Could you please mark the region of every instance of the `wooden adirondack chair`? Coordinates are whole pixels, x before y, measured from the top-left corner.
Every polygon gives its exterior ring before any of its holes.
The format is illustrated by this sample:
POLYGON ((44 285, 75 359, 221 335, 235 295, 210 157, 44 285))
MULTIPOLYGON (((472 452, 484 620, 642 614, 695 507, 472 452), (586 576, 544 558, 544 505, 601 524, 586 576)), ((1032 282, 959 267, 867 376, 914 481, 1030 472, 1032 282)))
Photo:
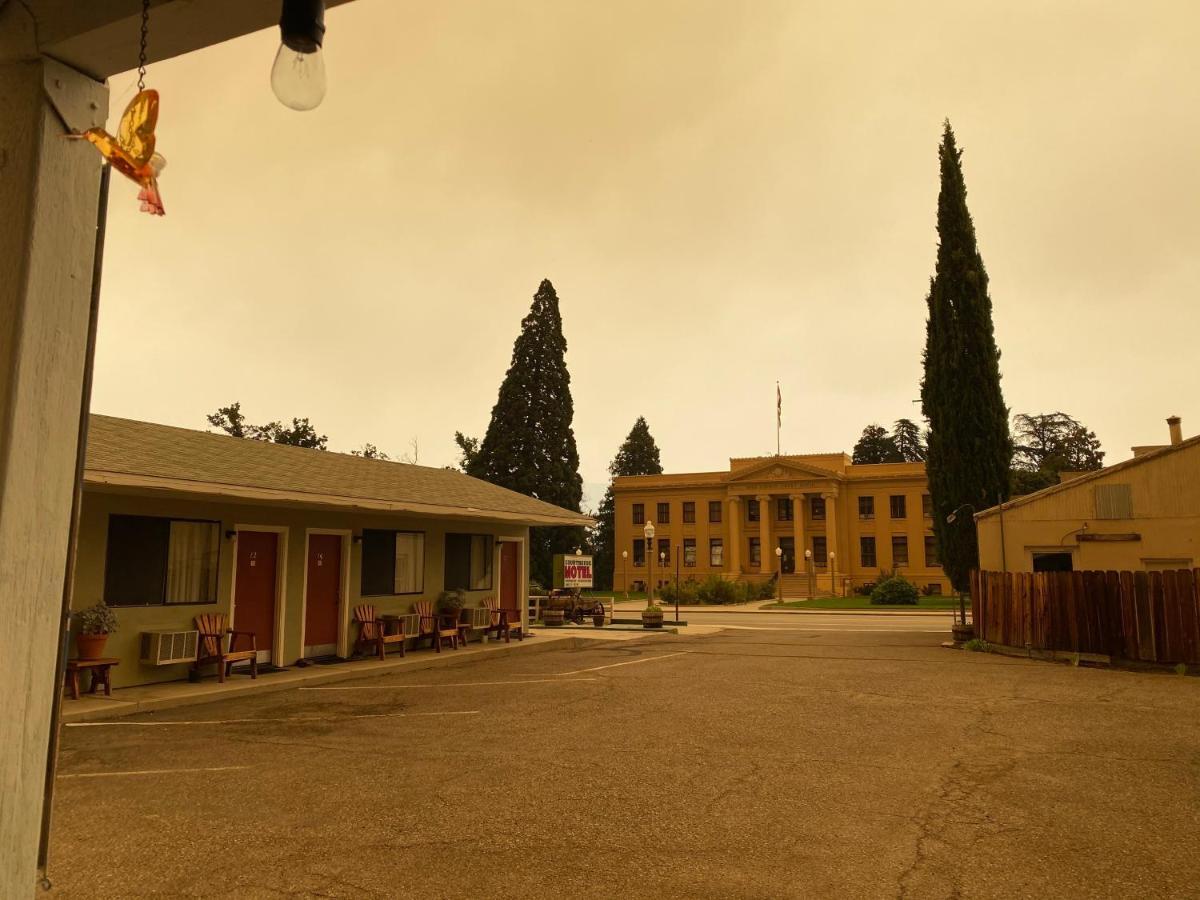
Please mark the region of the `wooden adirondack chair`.
POLYGON ((387 625, 377 614, 376 608, 372 605, 364 604, 354 608, 354 618, 359 624, 359 633, 355 648, 358 653, 365 647, 372 647, 375 654, 382 660, 386 658, 386 647, 389 643, 398 645, 401 657, 405 655, 404 642, 407 636, 404 631, 403 619, 396 621, 397 631, 388 632, 387 625))
POLYGON ((227 628, 228 618, 225 614, 207 614, 194 617, 194 622, 199 633, 197 660, 191 666, 198 677, 201 665, 216 661, 218 681, 223 683, 232 671, 233 662, 248 660, 251 678, 257 679, 257 649, 255 632, 239 631, 227 628), (237 649, 238 637, 249 638, 249 649, 237 649), (227 646, 225 640, 226 634, 229 638, 227 646))
POLYGON ((440 654, 444 640, 449 641, 453 650, 458 648, 459 636, 457 622, 437 614, 432 601, 422 600, 414 603, 413 610, 418 616, 418 630, 416 643, 427 637, 431 639, 431 644, 440 654))
POLYGON ((502 609, 494 596, 487 596, 483 601, 485 607, 489 610, 491 622, 485 633, 491 635, 494 631, 497 641, 502 635, 506 642, 510 642, 512 633, 516 634, 518 640, 523 640, 523 632, 519 610, 502 609))

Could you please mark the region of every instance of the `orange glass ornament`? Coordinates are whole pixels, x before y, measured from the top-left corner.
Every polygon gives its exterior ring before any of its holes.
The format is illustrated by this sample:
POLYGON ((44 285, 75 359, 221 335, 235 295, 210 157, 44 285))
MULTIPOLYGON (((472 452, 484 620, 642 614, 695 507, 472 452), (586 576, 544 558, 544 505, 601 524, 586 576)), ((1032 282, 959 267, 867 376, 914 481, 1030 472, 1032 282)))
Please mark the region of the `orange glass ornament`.
POLYGON ((158 114, 159 96, 157 90, 141 90, 133 98, 123 112, 116 137, 101 128, 92 128, 73 136, 90 141, 116 170, 141 186, 138 196, 141 211, 154 215, 165 215, 157 183, 158 175, 166 165, 166 160, 155 151, 155 130, 158 114))

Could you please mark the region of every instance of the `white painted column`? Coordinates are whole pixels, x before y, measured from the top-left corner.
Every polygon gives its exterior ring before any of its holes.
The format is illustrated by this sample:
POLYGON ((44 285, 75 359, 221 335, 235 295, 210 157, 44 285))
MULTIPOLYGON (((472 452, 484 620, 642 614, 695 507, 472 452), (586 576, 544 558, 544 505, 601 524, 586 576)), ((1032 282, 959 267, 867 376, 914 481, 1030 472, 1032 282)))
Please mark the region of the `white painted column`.
POLYGON ((6 636, 0 658, 0 679, 7 700, 0 706, 0 897, 24 897, 34 892, 53 697, 61 688, 55 678, 86 353, 101 158, 87 142, 63 140, 65 118, 73 130, 103 123, 107 113, 107 87, 36 54, 33 21, 23 3, 0 4, 0 239, 0 618, 6 636))
POLYGON ((765 575, 770 575, 774 572, 775 562, 774 547, 771 541, 771 500, 770 495, 757 495, 759 507, 760 555, 759 573, 765 575))
POLYGON ((727 548, 727 558, 726 567, 735 579, 741 575, 742 508, 739 496, 730 496, 729 501, 729 544, 727 548))

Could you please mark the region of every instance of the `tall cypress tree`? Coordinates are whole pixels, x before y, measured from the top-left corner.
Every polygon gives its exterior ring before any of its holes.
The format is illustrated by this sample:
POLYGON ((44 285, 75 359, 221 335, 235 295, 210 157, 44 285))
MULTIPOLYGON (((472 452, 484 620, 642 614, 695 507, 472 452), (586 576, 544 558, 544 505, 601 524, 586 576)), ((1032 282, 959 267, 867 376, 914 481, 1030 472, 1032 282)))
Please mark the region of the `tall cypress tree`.
MULTIPOLYGON (((515 342, 511 363, 499 391, 486 434, 481 443, 457 433, 456 438, 464 453, 464 470, 471 475, 570 510, 579 511, 582 495, 578 452, 572 426, 573 404, 565 355, 567 347, 556 293, 549 279, 542 281, 515 342)), ((548 584, 552 574, 552 558, 555 553, 570 552, 584 543, 581 527, 545 527, 530 529, 530 575, 543 584, 548 584)))
MULTIPOLYGON (((611 476, 662 474, 662 469, 659 450, 644 418, 639 416, 609 467, 611 476)), ((615 504, 611 480, 599 508, 594 553, 594 570, 599 588, 607 589, 612 587, 616 560, 615 537, 615 504)))
POLYGON ((927 469, 934 513, 933 524, 946 574, 959 592, 969 589, 969 572, 978 565, 978 542, 971 512, 987 508, 1008 497, 1012 444, 1000 382, 999 353, 995 340, 987 278, 967 204, 960 155, 950 123, 946 121, 939 151, 941 182, 937 215, 938 248, 935 272, 927 299, 928 319, 921 395, 924 415, 929 421, 927 469), (954 522, 945 521, 954 512, 954 522))

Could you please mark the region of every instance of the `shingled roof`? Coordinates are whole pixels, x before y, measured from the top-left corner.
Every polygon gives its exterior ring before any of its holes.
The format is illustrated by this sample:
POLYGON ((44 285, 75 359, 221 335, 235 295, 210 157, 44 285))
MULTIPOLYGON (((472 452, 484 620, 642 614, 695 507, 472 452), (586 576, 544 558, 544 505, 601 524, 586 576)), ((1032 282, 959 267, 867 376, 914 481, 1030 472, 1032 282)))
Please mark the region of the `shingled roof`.
POLYGON ((293 503, 315 506, 522 522, 537 525, 587 525, 591 518, 454 471, 231 437, 224 435, 100 415, 91 415, 84 478, 85 486, 189 493, 275 503, 293 503))

